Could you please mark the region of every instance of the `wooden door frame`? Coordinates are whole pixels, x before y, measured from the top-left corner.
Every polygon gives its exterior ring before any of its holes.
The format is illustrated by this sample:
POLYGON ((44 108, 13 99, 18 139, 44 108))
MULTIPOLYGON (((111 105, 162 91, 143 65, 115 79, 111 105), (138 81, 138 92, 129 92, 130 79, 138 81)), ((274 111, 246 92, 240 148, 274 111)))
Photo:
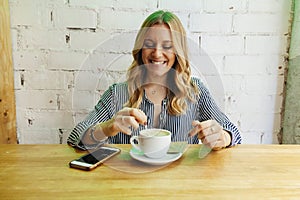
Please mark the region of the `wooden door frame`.
POLYGON ((12 57, 12 44, 10 26, 9 4, 8 0, 0 0, 0 144, 13 144, 17 143, 16 122, 16 112, 14 86, 14 75, 12 57))

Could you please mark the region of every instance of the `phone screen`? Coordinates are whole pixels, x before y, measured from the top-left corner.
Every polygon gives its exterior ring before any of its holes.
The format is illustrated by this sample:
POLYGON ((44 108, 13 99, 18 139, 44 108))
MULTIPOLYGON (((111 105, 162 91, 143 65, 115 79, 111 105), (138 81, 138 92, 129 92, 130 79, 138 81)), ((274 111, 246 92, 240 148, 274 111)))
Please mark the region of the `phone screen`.
POLYGON ((111 147, 100 147, 100 148, 94 151, 79 158, 74 160, 69 163, 70 167, 75 168, 86 170, 91 170, 93 169, 102 163, 106 160, 119 153, 120 153, 121 150, 117 148, 111 147))
POLYGON ((101 148, 97 150, 78 159, 78 161, 83 162, 94 165, 95 164, 102 160, 103 160, 109 156, 116 153, 117 150, 113 149, 103 148, 101 148))

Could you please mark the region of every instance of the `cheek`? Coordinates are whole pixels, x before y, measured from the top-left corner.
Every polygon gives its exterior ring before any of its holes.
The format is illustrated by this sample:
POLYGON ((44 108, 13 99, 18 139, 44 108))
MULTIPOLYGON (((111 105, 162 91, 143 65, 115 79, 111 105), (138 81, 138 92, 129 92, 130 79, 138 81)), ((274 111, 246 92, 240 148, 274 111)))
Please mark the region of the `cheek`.
POLYGON ((175 54, 169 56, 169 61, 172 66, 174 65, 176 58, 175 54))
POLYGON ((148 55, 147 51, 143 49, 141 54, 143 63, 146 64, 147 62, 147 55, 148 55))

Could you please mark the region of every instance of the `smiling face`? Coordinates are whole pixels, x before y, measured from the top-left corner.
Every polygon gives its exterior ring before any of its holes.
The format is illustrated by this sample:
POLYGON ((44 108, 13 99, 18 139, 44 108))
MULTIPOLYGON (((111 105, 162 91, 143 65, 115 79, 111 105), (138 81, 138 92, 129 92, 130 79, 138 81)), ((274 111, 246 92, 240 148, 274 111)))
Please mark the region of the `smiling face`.
POLYGON ((152 26, 145 35, 142 51, 142 60, 147 70, 147 77, 150 78, 164 77, 172 67, 175 62, 176 58, 174 50, 173 43, 171 35, 171 32, 169 28, 166 24, 158 24, 152 26))

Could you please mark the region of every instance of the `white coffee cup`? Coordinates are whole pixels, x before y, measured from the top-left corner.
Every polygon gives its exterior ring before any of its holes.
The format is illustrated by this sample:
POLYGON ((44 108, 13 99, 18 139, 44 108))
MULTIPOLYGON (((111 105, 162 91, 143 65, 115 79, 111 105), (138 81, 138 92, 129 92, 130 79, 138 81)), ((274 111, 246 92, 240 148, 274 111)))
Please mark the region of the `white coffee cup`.
POLYGON ((132 136, 130 140, 131 145, 138 150, 143 151, 144 155, 150 158, 159 158, 164 157, 169 149, 171 142, 171 132, 167 130, 163 129, 147 129, 140 131, 140 136, 132 136))

